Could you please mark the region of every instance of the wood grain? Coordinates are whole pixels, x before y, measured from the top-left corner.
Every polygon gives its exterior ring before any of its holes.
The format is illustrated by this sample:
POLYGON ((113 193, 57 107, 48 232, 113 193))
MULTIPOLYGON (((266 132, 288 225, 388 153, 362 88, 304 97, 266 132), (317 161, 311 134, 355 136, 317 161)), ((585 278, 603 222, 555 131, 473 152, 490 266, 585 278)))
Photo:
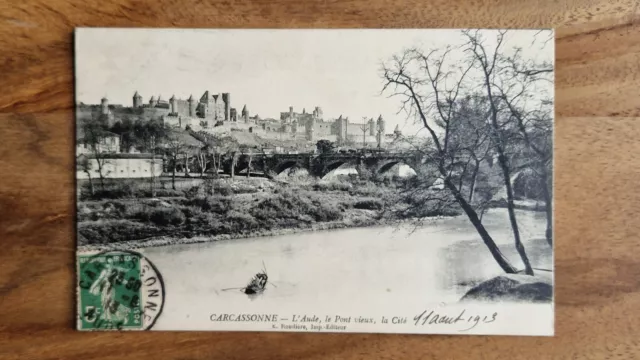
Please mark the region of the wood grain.
POLYGON ((64 0, 28 1, 0 0, 0 160, 0 357, 4 359, 108 358, 219 359, 459 359, 640 359, 640 342, 637 331, 640 320, 640 252, 638 212, 640 201, 640 156, 640 29, 640 10, 637 0, 581 0, 571 1, 537 0, 470 1, 366 0, 336 1, 234 0, 214 1, 64 0), (330 334, 228 333, 80 333, 73 330, 74 255, 73 80, 72 29, 77 26, 160 27, 351 27, 553 27, 557 28, 556 141, 556 336, 552 338, 330 334))

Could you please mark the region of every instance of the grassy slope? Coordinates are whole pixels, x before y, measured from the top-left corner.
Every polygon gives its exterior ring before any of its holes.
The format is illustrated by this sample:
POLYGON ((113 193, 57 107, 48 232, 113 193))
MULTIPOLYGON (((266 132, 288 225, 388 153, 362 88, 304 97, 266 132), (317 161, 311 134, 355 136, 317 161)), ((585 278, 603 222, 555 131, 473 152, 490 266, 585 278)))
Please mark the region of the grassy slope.
POLYGON ((78 245, 97 245, 162 237, 181 238, 204 237, 215 238, 257 236, 283 232, 302 231, 312 229, 375 225, 390 220, 384 200, 395 190, 391 187, 364 182, 356 184, 344 181, 318 182, 298 182, 294 185, 263 180, 238 180, 234 183, 216 181, 212 184, 213 195, 208 194, 206 185, 195 187, 185 192, 169 192, 167 197, 153 199, 128 197, 117 199, 80 201, 78 205, 78 245))

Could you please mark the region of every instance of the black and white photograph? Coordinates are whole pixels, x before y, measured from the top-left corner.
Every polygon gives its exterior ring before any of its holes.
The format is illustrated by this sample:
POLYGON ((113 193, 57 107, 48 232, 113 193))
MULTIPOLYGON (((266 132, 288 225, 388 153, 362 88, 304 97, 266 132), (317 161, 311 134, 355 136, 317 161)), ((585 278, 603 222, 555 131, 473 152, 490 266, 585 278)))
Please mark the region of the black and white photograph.
POLYGON ((77 329, 82 330, 176 330, 515 335, 552 336, 554 332, 553 169, 554 85, 554 31, 549 29, 506 30, 464 29, 160 29, 78 28, 75 32, 75 87, 77 263, 77 329))

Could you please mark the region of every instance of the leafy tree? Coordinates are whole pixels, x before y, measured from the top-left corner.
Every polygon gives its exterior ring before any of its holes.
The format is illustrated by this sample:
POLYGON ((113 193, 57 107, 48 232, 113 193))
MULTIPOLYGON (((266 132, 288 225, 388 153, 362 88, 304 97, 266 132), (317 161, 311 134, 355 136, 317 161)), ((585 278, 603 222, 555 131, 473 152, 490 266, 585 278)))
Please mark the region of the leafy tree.
POLYGON ((324 139, 322 140, 317 141, 316 145, 317 149, 320 154, 326 154, 333 153, 335 150, 335 143, 332 142, 324 139))

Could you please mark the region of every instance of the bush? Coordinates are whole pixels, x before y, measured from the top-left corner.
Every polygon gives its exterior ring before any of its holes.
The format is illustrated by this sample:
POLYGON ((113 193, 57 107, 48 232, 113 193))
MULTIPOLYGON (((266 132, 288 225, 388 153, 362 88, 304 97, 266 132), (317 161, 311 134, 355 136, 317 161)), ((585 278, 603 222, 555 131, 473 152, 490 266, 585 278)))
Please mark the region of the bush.
POLYGON ((255 186, 248 184, 238 183, 240 184, 235 184, 232 189, 232 191, 236 194, 258 193, 258 188, 255 186))
POLYGON ((276 224, 288 226, 299 222, 324 221, 330 221, 342 219, 342 212, 337 204, 328 204, 324 203, 318 199, 313 200, 305 193, 287 191, 283 191, 276 196, 266 199, 258 203, 257 206, 251 209, 251 213, 255 218, 272 225, 276 224), (291 220, 297 220, 292 222, 291 220))
POLYGON ((198 197, 190 200, 186 203, 192 206, 196 206, 200 208, 204 211, 216 213, 220 214, 224 214, 228 212, 231 208, 231 202, 228 198, 224 198, 211 196, 205 197, 198 197))
POLYGON ((364 181, 354 186, 354 187, 350 192, 351 195, 370 196, 374 196, 379 197, 383 195, 385 191, 382 184, 377 184, 370 181, 364 181))
POLYGON ((249 230, 256 228, 260 225, 252 215, 247 213, 243 213, 233 210, 228 213, 226 218, 228 222, 232 228, 232 231, 236 231, 249 230))
POLYGON ((382 210, 384 206, 384 204, 381 200, 377 199, 365 199, 357 201, 354 205, 354 208, 358 209, 373 210, 382 210))
MULTIPOLYGON (((157 190, 156 191, 156 197, 180 197, 185 196, 185 195, 184 191, 179 190, 167 189, 159 189, 157 190)), ((150 191, 148 194, 149 198, 151 196, 150 191)))
POLYGON ((316 191, 347 191, 352 190, 353 186, 350 182, 337 180, 330 181, 322 181, 314 184, 313 189, 316 191))
POLYGON ((217 182, 214 186, 214 191, 223 196, 229 196, 233 194, 233 191, 231 187, 227 182, 221 181, 217 181, 217 182))
MULTIPOLYGON (((208 177, 204 180, 203 184, 203 188, 205 195, 212 195, 214 194, 215 184, 216 180, 212 177, 208 177)), ((217 173, 216 172, 215 177, 217 177, 217 173)))
POLYGON ((157 208, 150 213, 149 220, 155 224, 160 226, 177 225, 183 224, 186 218, 180 209, 174 208, 157 208))
POLYGON ((198 196, 202 196, 206 194, 205 193, 204 186, 200 185, 195 185, 197 186, 193 186, 183 193, 188 198, 194 198, 198 196))

